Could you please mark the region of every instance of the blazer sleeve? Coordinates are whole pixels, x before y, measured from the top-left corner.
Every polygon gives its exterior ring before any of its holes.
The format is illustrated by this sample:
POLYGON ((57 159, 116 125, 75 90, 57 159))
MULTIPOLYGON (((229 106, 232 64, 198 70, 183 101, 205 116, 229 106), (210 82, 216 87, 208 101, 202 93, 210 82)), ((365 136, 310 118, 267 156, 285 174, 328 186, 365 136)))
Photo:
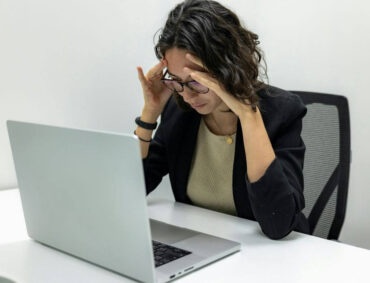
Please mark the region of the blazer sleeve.
POLYGON ((149 149, 147 157, 143 159, 143 162, 145 181, 147 195, 151 192, 158 186, 162 179, 168 172, 167 152, 164 139, 165 125, 161 122, 151 142, 150 141, 149 149))
POLYGON ((303 184, 303 166, 305 150, 305 146, 301 137, 302 123, 302 119, 305 115, 307 110, 304 104, 297 98, 300 103, 296 103, 292 114, 286 120, 280 128, 276 138, 274 139, 273 146, 276 157, 259 180, 253 183, 249 182, 247 174, 245 176, 252 209, 256 219, 259 223, 263 232, 271 239, 279 239, 284 237, 297 227, 302 216, 301 212, 304 207, 303 184))

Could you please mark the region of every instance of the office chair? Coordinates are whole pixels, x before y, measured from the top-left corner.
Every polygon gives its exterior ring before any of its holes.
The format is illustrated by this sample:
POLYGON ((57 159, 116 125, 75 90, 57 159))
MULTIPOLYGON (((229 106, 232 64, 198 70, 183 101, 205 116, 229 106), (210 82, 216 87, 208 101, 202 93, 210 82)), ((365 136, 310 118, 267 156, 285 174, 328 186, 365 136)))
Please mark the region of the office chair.
POLYGON ((337 240, 339 236, 344 220, 346 208, 351 157, 350 138, 350 123, 348 102, 346 97, 337 95, 298 91, 291 91, 301 97, 308 110, 306 115, 303 119, 302 137, 306 146, 306 150, 303 173, 304 175, 304 193, 306 205, 303 212, 308 219, 312 235, 324 238, 337 240))

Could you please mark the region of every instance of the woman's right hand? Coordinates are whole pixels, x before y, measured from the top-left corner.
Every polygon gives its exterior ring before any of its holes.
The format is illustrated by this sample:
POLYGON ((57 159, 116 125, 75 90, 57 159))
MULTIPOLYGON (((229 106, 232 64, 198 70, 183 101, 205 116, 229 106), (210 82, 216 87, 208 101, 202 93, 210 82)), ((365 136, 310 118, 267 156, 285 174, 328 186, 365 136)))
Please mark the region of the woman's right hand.
POLYGON ((170 97, 172 92, 164 85, 161 81, 163 74, 163 69, 167 67, 167 62, 164 57, 160 62, 149 70, 145 76, 143 70, 140 66, 137 67, 138 75, 143 90, 144 98, 144 109, 150 112, 155 115, 160 115, 166 103, 170 97))

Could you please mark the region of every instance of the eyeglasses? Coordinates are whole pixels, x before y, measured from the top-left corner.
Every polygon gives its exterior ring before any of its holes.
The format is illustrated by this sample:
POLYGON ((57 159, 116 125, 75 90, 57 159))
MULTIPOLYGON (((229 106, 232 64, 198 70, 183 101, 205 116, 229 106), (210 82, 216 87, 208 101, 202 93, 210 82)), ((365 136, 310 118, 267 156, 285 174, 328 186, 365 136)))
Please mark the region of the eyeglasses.
POLYGON ((184 90, 184 86, 186 86, 191 90, 194 92, 199 93, 207 93, 209 92, 209 88, 193 80, 194 81, 185 82, 185 83, 175 80, 167 78, 165 77, 168 73, 167 69, 161 80, 164 85, 168 88, 173 91, 179 92, 183 92, 184 90))

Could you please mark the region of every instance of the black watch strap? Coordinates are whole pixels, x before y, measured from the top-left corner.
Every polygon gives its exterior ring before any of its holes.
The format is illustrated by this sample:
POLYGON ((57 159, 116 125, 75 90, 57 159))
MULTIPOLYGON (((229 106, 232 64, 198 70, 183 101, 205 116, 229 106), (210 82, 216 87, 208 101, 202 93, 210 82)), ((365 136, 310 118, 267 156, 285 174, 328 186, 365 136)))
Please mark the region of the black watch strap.
POLYGON ((152 130, 156 129, 157 125, 157 121, 156 123, 149 123, 142 121, 140 116, 139 116, 135 119, 135 123, 142 128, 150 130, 152 130))

